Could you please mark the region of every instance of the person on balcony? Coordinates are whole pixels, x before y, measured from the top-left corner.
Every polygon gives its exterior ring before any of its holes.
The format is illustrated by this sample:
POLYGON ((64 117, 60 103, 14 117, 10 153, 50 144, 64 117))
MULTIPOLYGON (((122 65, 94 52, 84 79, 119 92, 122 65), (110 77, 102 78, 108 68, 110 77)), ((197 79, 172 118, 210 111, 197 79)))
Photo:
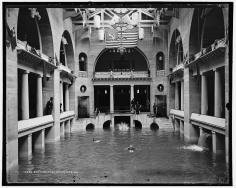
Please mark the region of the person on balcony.
POLYGON ((140 112, 141 106, 137 100, 137 102, 135 106, 136 115, 137 114, 141 113, 140 112))
POLYGON ((62 103, 60 103, 60 113, 64 112, 63 111, 62 107, 62 103))
POLYGON ((52 114, 53 106, 53 97, 50 97, 50 100, 47 102, 46 107, 46 115, 48 115, 52 114))
POLYGON ((134 97, 131 101, 131 111, 132 113, 135 109, 135 101, 134 97))

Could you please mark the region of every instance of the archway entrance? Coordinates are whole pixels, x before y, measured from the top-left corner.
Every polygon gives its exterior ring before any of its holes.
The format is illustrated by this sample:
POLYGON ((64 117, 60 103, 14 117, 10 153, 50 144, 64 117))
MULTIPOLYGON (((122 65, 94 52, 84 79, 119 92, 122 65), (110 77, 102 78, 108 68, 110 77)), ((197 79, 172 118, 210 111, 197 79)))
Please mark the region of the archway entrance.
POLYGON ((114 86, 114 108, 115 112, 129 112, 130 110, 130 86, 125 86, 126 85, 122 86, 114 86))

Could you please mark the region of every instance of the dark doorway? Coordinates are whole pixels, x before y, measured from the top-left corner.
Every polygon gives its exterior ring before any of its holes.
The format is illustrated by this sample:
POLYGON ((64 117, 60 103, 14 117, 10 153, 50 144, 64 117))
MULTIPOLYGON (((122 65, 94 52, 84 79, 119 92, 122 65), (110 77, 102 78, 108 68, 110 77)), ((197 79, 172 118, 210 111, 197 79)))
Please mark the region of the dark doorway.
POLYGON ((141 106, 141 112, 150 112, 150 86, 148 85, 135 85, 134 88, 134 96, 136 104, 138 102, 141 106))
POLYGON ((130 128, 130 116, 115 116, 114 119, 115 125, 122 123, 123 123, 127 124, 130 128))
POLYGON ((108 86, 94 86, 94 100, 95 108, 93 109, 96 109, 101 112, 106 113, 108 113, 110 110, 110 87, 108 86))
POLYGON ((85 118, 89 117, 89 97, 87 96, 81 96, 83 97, 78 97, 78 118, 85 118))
POLYGON ((167 110, 166 105, 167 107, 166 102, 166 95, 156 95, 155 97, 155 101, 157 105, 157 116, 160 117, 166 117, 167 115, 167 110))
POLYGON ((114 108, 115 112, 129 112, 130 110, 130 86, 114 86, 114 108))

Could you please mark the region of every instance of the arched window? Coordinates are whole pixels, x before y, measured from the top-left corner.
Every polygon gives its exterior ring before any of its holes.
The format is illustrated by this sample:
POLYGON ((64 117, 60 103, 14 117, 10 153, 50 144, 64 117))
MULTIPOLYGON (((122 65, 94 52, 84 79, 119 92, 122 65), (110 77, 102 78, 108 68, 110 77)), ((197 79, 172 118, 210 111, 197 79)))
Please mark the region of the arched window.
POLYGON ((164 58, 164 54, 162 52, 158 52, 160 53, 157 53, 156 58, 156 66, 157 70, 164 70, 165 69, 164 58))
POLYGON ((66 59, 65 48, 64 44, 65 45, 63 42, 63 40, 61 40, 60 51, 60 61, 65 67, 66 63, 66 59))
POLYGON ((79 70, 82 71, 87 71, 87 55, 86 54, 82 52, 82 53, 79 54, 79 70))
POLYGON ((171 40, 169 56, 170 68, 172 68, 176 66, 177 65, 182 63, 184 58, 183 49, 182 39, 179 31, 177 29, 173 32, 171 40))

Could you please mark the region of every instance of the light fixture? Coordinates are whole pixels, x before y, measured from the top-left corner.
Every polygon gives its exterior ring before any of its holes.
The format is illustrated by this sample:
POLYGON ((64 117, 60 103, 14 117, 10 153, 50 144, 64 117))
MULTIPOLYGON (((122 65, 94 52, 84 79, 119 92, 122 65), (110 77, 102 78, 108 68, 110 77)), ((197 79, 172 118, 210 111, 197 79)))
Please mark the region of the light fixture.
POLYGON ((84 58, 83 55, 80 59, 81 62, 84 62, 84 58))
POLYGON ((139 94, 139 89, 137 89, 137 93, 139 94))
POLYGON ((107 90, 105 88, 105 94, 107 94, 107 90))
POLYGON ((62 37, 62 41, 64 45, 67 45, 68 43, 65 37, 63 35, 62 37))

